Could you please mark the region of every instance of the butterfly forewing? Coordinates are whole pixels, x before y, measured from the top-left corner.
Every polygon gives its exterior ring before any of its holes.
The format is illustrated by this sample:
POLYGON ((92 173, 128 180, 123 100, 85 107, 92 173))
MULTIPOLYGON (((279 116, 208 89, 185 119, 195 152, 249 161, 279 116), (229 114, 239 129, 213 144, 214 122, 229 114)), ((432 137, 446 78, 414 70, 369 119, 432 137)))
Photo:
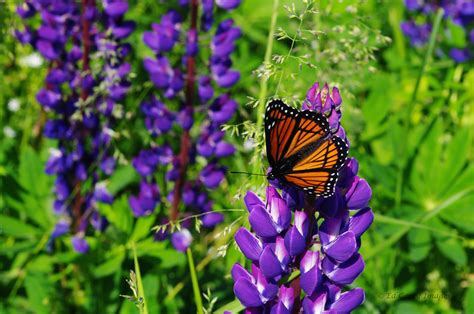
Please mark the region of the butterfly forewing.
POLYGON ((320 112, 304 111, 299 111, 288 106, 280 100, 273 100, 267 107, 265 118, 265 128, 267 155, 273 174, 278 178, 302 189, 311 194, 327 197, 333 194, 339 170, 347 159, 348 148, 344 140, 335 136, 331 137, 329 124, 324 116, 320 112))
POLYGON ((317 112, 304 111, 299 114, 298 125, 295 131, 292 135, 292 139, 287 148, 285 153, 284 158, 288 158, 293 155, 297 153, 302 149, 308 145, 319 141, 328 136, 329 132, 329 126, 326 119, 321 114, 317 112))
POLYGON ((273 100, 267 107, 265 118, 265 126, 267 154, 270 164, 273 167, 280 162, 283 158, 287 158, 299 152, 304 147, 310 144, 318 141, 325 137, 329 134, 329 126, 326 120, 322 114, 308 111, 300 112, 286 105, 280 100, 273 100))

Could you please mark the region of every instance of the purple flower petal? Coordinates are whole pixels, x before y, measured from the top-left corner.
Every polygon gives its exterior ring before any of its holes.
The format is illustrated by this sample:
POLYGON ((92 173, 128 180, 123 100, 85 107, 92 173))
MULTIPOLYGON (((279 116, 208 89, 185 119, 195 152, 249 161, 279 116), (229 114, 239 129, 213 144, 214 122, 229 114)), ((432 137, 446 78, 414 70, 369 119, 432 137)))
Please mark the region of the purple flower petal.
POLYGON ((253 261, 258 261, 262 252, 262 243, 251 233, 245 228, 241 227, 236 233, 234 237, 236 242, 240 249, 247 258, 253 261))
POLYGON ((263 250, 263 251, 260 257, 259 262, 260 268, 263 274, 268 278, 273 278, 280 275, 282 272, 282 267, 278 259, 270 245, 267 245, 263 250))
POLYGON ((301 261, 300 268, 301 275, 300 282, 301 288, 305 291, 307 295, 312 295, 313 293, 318 287, 322 282, 322 274, 320 268, 320 261, 319 252, 307 251, 301 261))
POLYGON ((231 144, 224 142, 220 142, 216 145, 215 154, 217 158, 220 158, 227 157, 233 155, 235 152, 235 147, 231 144))
POLYGON ((73 237, 71 241, 74 250, 79 253, 84 254, 88 252, 90 247, 86 240, 81 236, 79 235, 77 235, 73 237))
POLYGON ((239 6, 241 1, 242 0, 216 0, 216 4, 221 8, 227 10, 231 10, 239 6))
POLYGON ((249 212, 251 212, 254 208, 258 206, 263 207, 265 206, 265 203, 254 193, 250 191, 248 191, 245 196, 244 198, 244 202, 249 212))
POLYGON ((372 191, 369 185, 365 179, 358 179, 353 183, 351 187, 346 194, 347 207, 350 209, 358 209, 366 207, 372 196, 372 191))
POLYGON ((245 278, 251 281, 254 280, 251 274, 244 268, 239 264, 237 262, 232 268, 231 272, 233 280, 235 282, 241 278, 245 278))
POLYGON ((127 12, 128 8, 128 3, 126 2, 117 1, 115 2, 109 2, 105 4, 104 10, 106 14, 113 18, 119 18, 125 14, 127 12))
POLYGON ((369 207, 367 207, 360 210, 354 215, 350 217, 348 225, 348 229, 352 231, 355 235, 356 237, 360 237, 370 226, 372 223, 374 219, 374 215, 372 211, 369 207))
POLYGON ((364 302, 365 298, 365 294, 363 289, 359 288, 355 288, 351 290, 341 294, 339 298, 330 306, 331 310, 335 310, 339 313, 348 313, 352 311, 364 302))
POLYGON ((240 278, 235 282, 233 290, 235 295, 244 306, 249 307, 254 307, 263 305, 260 293, 255 285, 251 281, 246 278, 240 278))
POLYGON ((323 313, 325 308, 326 302, 326 294, 324 293, 320 293, 322 294, 317 294, 313 296, 306 296, 303 300, 302 304, 304 313, 323 313))
POLYGON ((256 234, 262 237, 272 237, 277 236, 278 232, 274 223, 270 215, 263 206, 255 206, 250 213, 249 218, 249 222, 256 234))
POLYGON ((222 213, 212 212, 208 214, 207 214, 201 218, 204 227, 210 228, 215 226, 218 224, 219 224, 224 221, 224 216, 222 213))
POLYGON ((188 229, 183 229, 180 231, 176 232, 172 234, 171 238, 171 242, 174 248, 178 251, 182 252, 186 252, 186 251, 191 244, 193 239, 191 234, 188 229))
POLYGON ((345 262, 340 264, 332 263, 328 257, 323 260, 322 267, 323 271, 330 280, 340 285, 348 285, 352 283, 362 272, 365 266, 364 262, 360 254, 356 254, 345 262))
POLYGON ((296 256, 304 252, 306 248, 306 240, 304 236, 299 232, 295 226, 292 226, 286 234, 284 239, 285 241, 285 245, 288 251, 291 256, 296 256))
POLYGON ((323 246, 324 253, 337 261, 341 262, 345 261, 351 257, 357 250, 357 242, 354 233, 351 231, 347 231, 338 236, 335 240, 323 246))

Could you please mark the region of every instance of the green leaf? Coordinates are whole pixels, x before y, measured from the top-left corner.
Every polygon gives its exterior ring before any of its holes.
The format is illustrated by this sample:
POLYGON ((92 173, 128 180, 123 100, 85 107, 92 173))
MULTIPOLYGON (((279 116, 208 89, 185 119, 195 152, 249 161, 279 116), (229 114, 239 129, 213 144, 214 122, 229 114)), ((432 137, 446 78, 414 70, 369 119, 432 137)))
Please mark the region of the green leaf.
POLYGON ((99 212, 106 217, 109 222, 120 230, 127 234, 131 233, 133 225, 133 218, 131 210, 128 205, 128 201, 125 195, 115 201, 112 205, 101 203, 98 204, 99 212))
POLYGON ((44 171, 44 167, 43 163, 40 158, 36 153, 31 147, 26 147, 21 151, 20 158, 19 171, 19 175, 18 180, 21 186, 27 191, 37 197, 43 197, 49 195, 50 191, 49 190, 48 180, 47 176, 44 171))
POLYGON ((238 313, 243 310, 244 310, 245 307, 241 304, 239 300, 235 299, 234 301, 230 302, 216 310, 214 313, 215 314, 223 314, 225 310, 226 311, 230 311, 232 313, 238 313))
POLYGON ((408 232, 409 250, 409 257, 412 261, 417 262, 421 261, 421 260, 425 259, 431 249, 431 238, 430 231, 422 229, 413 229, 408 232))
POLYGON ((437 239, 435 242, 437 246, 443 255, 451 261, 458 265, 463 266, 467 264, 467 255, 464 248, 458 239, 452 238, 446 238, 444 239, 437 239))
POLYGON ((139 177, 133 166, 127 165, 116 170, 110 179, 107 187, 109 192, 115 195, 124 188, 130 184, 139 181, 139 177))
POLYGON ((416 191, 418 195, 422 195, 425 197, 432 197, 438 194, 438 187, 435 183, 437 178, 435 177, 439 175, 439 171, 434 171, 434 169, 439 169, 441 149, 441 145, 440 140, 442 132, 442 127, 441 120, 438 119, 420 146, 418 154, 415 160, 413 169, 411 173, 411 187, 416 191))
POLYGON ((450 46, 454 46, 460 48, 462 48, 466 46, 466 34, 462 26, 459 25, 455 23, 450 19, 448 19, 447 22, 447 27, 449 34, 450 35, 445 37, 446 41, 450 46))
POLYGON ((6 235, 13 236, 19 238, 34 238, 42 233, 40 230, 33 226, 15 218, 10 217, 2 215, 0 215, 0 232, 6 235))
POLYGON ((447 221, 457 227, 470 234, 474 234, 474 198, 474 194, 471 194, 464 197, 450 205, 441 212, 441 218, 447 221))
POLYGON ((125 250, 123 249, 119 249, 115 254, 110 257, 107 258, 107 261, 100 265, 95 268, 93 272, 95 277, 98 278, 106 276, 114 273, 118 271, 121 271, 121 266, 123 261, 125 257, 125 250))
POLYGON ((145 293, 145 297, 148 303, 147 305, 150 313, 158 313, 160 312, 160 308, 159 306, 160 304, 158 296, 159 288, 159 284, 158 284, 160 280, 159 276, 155 274, 150 274, 143 277, 143 283, 144 287, 146 287, 145 293))
POLYGON ((149 216, 147 217, 140 217, 142 218, 136 220, 135 226, 131 237, 130 240, 136 242, 142 239, 147 236, 151 235, 155 232, 151 230, 155 220, 155 216, 149 216))
POLYGON ((28 240, 19 242, 11 243, 3 243, 0 247, 0 255, 16 254, 19 252, 27 251, 31 251, 34 249, 35 245, 35 241, 31 241, 28 240))
POLYGON ((394 312, 397 314, 404 314, 408 313, 413 314, 421 314, 425 313, 422 309, 417 303, 410 301, 402 301, 397 303, 396 307, 394 312))
POLYGON ((441 192, 445 191, 448 187, 454 183, 453 180, 458 177, 459 173, 464 167, 468 157, 468 153, 470 146, 468 143, 471 143, 471 133, 468 128, 458 129, 456 133, 450 142, 446 147, 445 153, 445 157, 444 161, 441 165, 440 169, 435 172, 439 171, 441 175, 438 177, 438 181, 434 183, 439 187, 439 191, 441 192))
POLYGON ((167 269, 176 267, 181 266, 186 264, 186 259, 184 254, 177 251, 171 248, 166 247, 166 242, 156 242, 151 239, 147 239, 136 244, 136 252, 138 257, 145 256, 150 256, 158 258, 161 260, 159 267, 163 269, 167 269))
POLYGON ((474 284, 471 284, 466 291, 463 302, 464 309, 464 313, 474 313, 474 284))
POLYGON ((34 313, 51 313, 50 304, 51 300, 49 299, 51 287, 46 274, 34 273, 28 273, 25 278, 25 287, 28 298, 29 303, 34 313))

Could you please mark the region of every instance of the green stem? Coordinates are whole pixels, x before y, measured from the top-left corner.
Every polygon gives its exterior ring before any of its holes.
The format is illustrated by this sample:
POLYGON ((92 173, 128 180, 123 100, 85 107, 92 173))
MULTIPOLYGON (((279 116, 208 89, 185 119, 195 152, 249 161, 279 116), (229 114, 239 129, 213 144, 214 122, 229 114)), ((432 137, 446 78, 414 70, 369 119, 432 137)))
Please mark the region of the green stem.
MULTIPOLYGON (((275 31, 276 23, 278 12, 279 0, 274 0, 273 6, 273 10, 271 20, 269 33, 268 34, 266 48, 263 65, 265 67, 270 63, 271 59, 273 44, 273 40, 275 31)), ((265 109, 267 94, 268 86, 268 82, 266 78, 262 77, 260 84, 260 89, 258 105, 257 116, 257 128, 261 128, 263 124, 263 120, 265 109)), ((260 170, 261 166, 261 159, 259 155, 260 150, 256 148, 255 153, 256 155, 254 165, 252 172, 256 173, 260 170)), ((257 143, 261 143, 259 137, 257 143)))
POLYGON ((142 299, 143 301, 139 308, 141 314, 148 314, 147 304, 145 296, 143 284, 139 265, 136 252, 135 243, 132 243, 133 254, 134 260, 134 265, 136 276, 138 288, 138 297, 142 299))
POLYGON ((198 314, 203 314, 203 307, 201 295, 198 281, 193 259, 192 253, 190 248, 188 248, 187 251, 188 262, 191 276, 193 291, 198 314))
MULTIPOLYGON (((415 104, 421 81, 426 69, 428 62, 431 58, 435 46, 436 40, 440 27, 441 22, 444 12, 442 8, 438 9, 434 24, 433 30, 430 37, 428 48, 424 57, 420 71, 419 71, 415 85, 410 102, 410 104, 406 110, 406 114, 404 120, 404 126, 402 139, 406 139, 409 133, 410 129, 410 123, 411 117, 415 104)), ((395 202, 395 207, 397 208, 401 205, 405 164, 404 165, 406 150, 406 141, 402 141, 401 150, 398 167, 397 179, 396 183, 395 202)))

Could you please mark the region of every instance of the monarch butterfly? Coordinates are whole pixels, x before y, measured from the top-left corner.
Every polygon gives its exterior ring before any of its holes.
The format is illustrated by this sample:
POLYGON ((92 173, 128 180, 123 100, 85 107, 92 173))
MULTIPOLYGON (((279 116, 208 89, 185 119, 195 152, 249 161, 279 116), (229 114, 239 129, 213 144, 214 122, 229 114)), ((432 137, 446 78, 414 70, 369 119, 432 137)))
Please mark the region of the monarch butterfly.
POLYGON ((345 141, 331 133, 329 124, 325 116, 319 112, 307 111, 299 111, 287 105, 280 100, 273 100, 267 106, 265 116, 265 131, 267 156, 271 169, 267 176, 268 180, 280 179, 285 184, 289 183, 310 194, 323 197, 329 197, 334 193, 339 170, 346 161, 348 153, 348 147, 345 141))

